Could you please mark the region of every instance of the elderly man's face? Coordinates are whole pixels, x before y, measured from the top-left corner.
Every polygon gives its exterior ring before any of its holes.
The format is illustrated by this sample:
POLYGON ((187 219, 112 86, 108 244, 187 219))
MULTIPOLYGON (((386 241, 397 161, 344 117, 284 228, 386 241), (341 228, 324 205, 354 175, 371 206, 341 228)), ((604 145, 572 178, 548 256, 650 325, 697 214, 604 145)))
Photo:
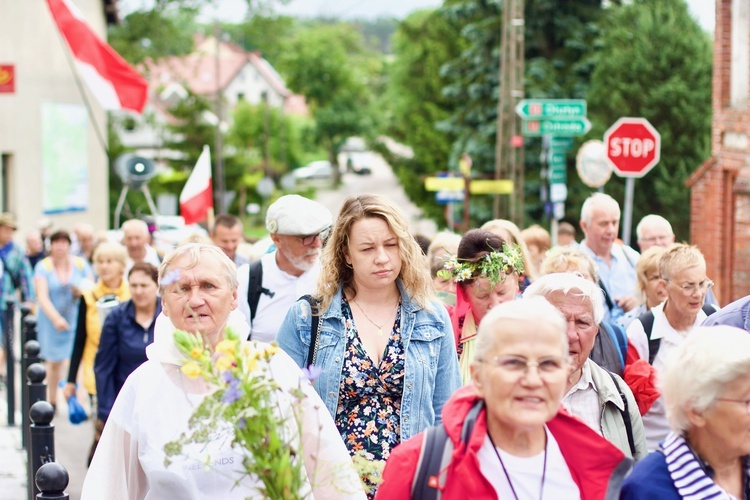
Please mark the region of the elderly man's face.
POLYGON ((213 256, 204 252, 199 262, 194 267, 188 268, 189 259, 186 255, 176 259, 170 267, 170 272, 176 271, 180 274, 174 282, 164 287, 162 299, 163 311, 176 328, 194 333, 201 332, 214 342, 222 334, 230 313, 237 307, 237 289, 230 286, 224 266, 213 256))
POLYGON ((640 248, 641 252, 643 252, 654 246, 667 247, 674 243, 675 236, 668 225, 657 222, 653 224, 644 226, 641 227, 641 238, 638 239, 638 244, 640 248))
POLYGON ((321 255, 322 249, 322 242, 320 238, 316 238, 308 245, 304 245, 302 236, 288 235, 280 235, 276 234, 271 237, 277 247, 278 251, 287 262, 301 273, 307 271, 312 268, 321 255))
POLYGON ((591 220, 588 222, 581 220, 581 227, 584 233, 587 246, 598 255, 603 256, 608 255, 611 251, 612 244, 616 239, 618 234, 620 213, 616 206, 607 204, 602 204, 593 208, 591 220))
POLYGON ((123 237, 123 243, 127 248, 129 254, 139 251, 145 246, 148 237, 148 233, 135 229, 129 229, 124 232, 123 237))
POLYGON ((580 295, 571 290, 567 295, 560 292, 555 292, 545 297, 549 302, 563 313, 568 323, 568 329, 569 353, 573 367, 577 370, 581 369, 593 348, 598 330, 598 326, 594 320, 593 305, 589 298, 580 295))
POLYGON ((488 427, 492 430, 500 426, 519 430, 539 428, 555 416, 565 391, 568 369, 565 348, 560 332, 546 322, 540 323, 533 320, 502 320, 497 322, 495 329, 497 336, 491 352, 483 353, 482 362, 471 366, 472 379, 479 395, 484 399, 487 406, 488 427), (519 370, 517 366, 522 360, 540 365, 519 370))

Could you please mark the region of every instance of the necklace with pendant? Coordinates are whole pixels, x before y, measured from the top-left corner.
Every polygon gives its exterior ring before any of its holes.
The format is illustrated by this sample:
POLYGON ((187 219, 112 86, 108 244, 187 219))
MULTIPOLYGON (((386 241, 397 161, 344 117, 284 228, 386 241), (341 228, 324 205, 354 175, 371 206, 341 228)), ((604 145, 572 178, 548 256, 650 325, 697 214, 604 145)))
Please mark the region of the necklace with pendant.
MULTIPOLYGON (((362 312, 366 319, 378 329, 377 334, 378 336, 382 336, 384 332, 383 331, 383 327, 387 322, 380 325, 379 325, 369 317, 362 307, 355 301, 351 300, 352 303, 356 305, 361 312, 362 312)), ((398 308, 399 303, 400 301, 396 303, 396 308, 398 308)))

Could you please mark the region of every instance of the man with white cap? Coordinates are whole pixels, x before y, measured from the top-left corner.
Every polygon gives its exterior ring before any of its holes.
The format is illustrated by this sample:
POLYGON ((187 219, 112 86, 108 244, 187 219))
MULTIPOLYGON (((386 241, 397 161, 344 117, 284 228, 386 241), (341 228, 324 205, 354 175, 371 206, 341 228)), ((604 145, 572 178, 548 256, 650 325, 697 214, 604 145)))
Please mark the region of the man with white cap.
POLYGON ((251 325, 250 336, 252 340, 268 342, 275 340, 279 326, 294 302, 300 297, 314 292, 320 270, 319 260, 323 243, 328 235, 333 221, 332 213, 321 204, 298 195, 284 195, 268 208, 266 216, 266 227, 276 247, 275 251, 266 254, 258 261, 238 268, 239 288, 239 308, 251 325))

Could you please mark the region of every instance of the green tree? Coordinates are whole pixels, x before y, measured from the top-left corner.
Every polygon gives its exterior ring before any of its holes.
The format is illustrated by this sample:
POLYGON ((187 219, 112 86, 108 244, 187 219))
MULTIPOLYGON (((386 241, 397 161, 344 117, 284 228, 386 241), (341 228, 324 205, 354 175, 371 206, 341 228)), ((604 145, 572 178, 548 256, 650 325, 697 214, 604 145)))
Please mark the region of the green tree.
MULTIPOLYGON (((670 220, 678 238, 687 240, 689 236, 689 191, 683 182, 710 155, 712 52, 712 44, 709 36, 690 15, 684 0, 637 0, 631 4, 613 9, 613 15, 603 27, 589 96, 589 113, 594 124, 592 135, 599 136, 621 116, 641 116, 647 118, 661 134, 661 161, 645 178, 636 181, 633 218, 635 222, 648 213, 658 213, 670 220)), ((604 189, 618 199, 622 199, 624 181, 617 178, 610 181, 604 189)))
POLYGON ((276 15, 257 15, 250 17, 247 21, 236 24, 227 24, 223 26, 223 30, 231 35, 232 39, 247 51, 260 51, 263 57, 275 66, 287 49, 287 42, 293 35, 296 25, 295 20, 291 17, 276 15))
MULTIPOLYGON (((347 25, 315 25, 297 32, 289 44, 288 51, 281 60, 280 66, 290 88, 306 97, 316 123, 316 129, 319 142, 327 151, 332 165, 338 167, 337 154, 347 137, 365 133, 372 128, 371 97, 367 83, 372 76, 371 55, 365 51, 360 34, 347 25)), ((337 185, 340 181, 339 168, 334 168, 335 176, 334 181, 337 185)))
POLYGON ((440 10, 424 10, 415 12, 399 23, 393 38, 394 60, 389 69, 389 80, 386 98, 392 114, 388 130, 389 135, 413 149, 414 157, 410 159, 399 158, 389 154, 385 148, 378 148, 388 159, 409 197, 423 209, 427 215, 443 223, 443 207, 436 203, 434 194, 424 190, 423 178, 435 173, 448 170, 450 150, 456 135, 437 129, 436 124, 448 118, 453 109, 453 103, 441 93, 447 81, 441 76, 440 69, 445 63, 457 57, 464 46, 455 26, 451 25, 440 10))

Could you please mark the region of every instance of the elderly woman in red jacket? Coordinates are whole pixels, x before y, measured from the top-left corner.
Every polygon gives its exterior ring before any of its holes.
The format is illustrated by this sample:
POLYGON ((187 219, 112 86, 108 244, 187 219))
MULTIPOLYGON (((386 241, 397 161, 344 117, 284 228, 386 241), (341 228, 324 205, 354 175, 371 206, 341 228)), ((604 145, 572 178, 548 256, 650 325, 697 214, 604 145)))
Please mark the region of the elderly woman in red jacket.
POLYGON ((479 326, 475 356, 471 368, 473 385, 459 390, 443 407, 443 423, 447 440, 426 439, 424 434, 413 437, 396 448, 388 460, 376 498, 436 498, 437 488, 444 499, 537 498, 552 500, 573 498, 590 499, 616 498, 624 475, 629 469, 631 460, 586 425, 560 408, 569 370, 567 323, 559 311, 543 298, 537 297, 498 305, 487 314, 479 326), (437 458, 432 468, 428 465, 433 457, 437 458))

